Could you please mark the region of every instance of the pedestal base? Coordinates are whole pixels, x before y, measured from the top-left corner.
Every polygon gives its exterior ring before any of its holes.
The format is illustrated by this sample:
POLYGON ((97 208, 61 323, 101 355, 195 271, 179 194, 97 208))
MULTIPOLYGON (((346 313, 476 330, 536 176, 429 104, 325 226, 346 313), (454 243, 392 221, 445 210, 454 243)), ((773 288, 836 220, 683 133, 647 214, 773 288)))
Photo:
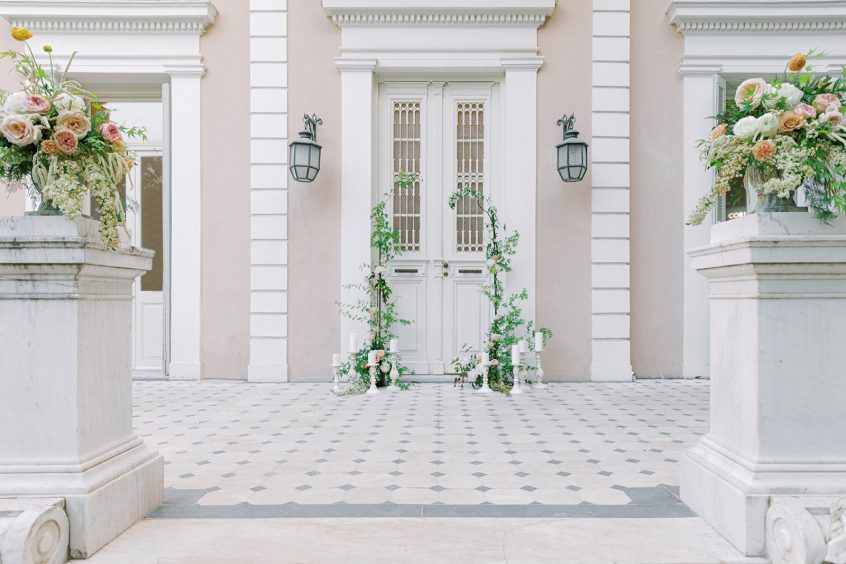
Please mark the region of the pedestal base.
POLYGON ((72 558, 88 558, 163 502, 164 486, 164 461, 161 455, 147 448, 140 440, 136 440, 82 465, 62 465, 10 466, 0 467, 0 496, 64 498, 70 527, 70 554, 72 558))
POLYGON ((766 515, 773 495, 788 496, 815 502, 823 496, 835 500, 839 492, 846 492, 846 468, 841 464, 755 464, 740 460, 705 437, 693 448, 684 453, 680 461, 680 488, 682 500, 736 547, 739 551, 748 556, 760 556, 766 553, 766 515))

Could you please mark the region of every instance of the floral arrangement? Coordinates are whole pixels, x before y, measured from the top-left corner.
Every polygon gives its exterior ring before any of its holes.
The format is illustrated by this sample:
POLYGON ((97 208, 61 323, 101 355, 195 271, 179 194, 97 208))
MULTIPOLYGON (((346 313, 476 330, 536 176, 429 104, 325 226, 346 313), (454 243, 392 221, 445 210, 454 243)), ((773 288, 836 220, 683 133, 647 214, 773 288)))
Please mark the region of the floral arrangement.
MULTIPOLYGON (((359 284, 348 284, 344 287, 360 290, 364 294, 363 298, 352 303, 339 303, 341 314, 352 320, 366 322, 369 328, 369 333, 362 347, 355 355, 355 369, 359 376, 359 381, 354 389, 364 391, 369 385, 368 354, 372 351, 377 351, 379 385, 387 385, 391 383, 390 373, 393 363, 397 362, 398 381, 394 383, 401 388, 408 387, 407 383, 401 381, 402 376, 412 372, 401 364, 387 351, 390 340, 396 337, 394 329, 397 324, 410 325, 410 321, 398 317, 390 286, 385 278, 389 261, 401 254, 400 237, 399 232, 393 228, 387 210, 387 200, 394 194, 390 193, 371 210, 371 246, 376 252, 376 264, 366 264, 361 266, 365 273, 365 280, 359 284)), ((394 176, 394 185, 401 189, 407 188, 419 180, 419 174, 400 172, 394 176)), ((349 371, 349 363, 341 367, 343 374, 349 371)))
POLYGON ((2 108, 0 115, 0 177, 12 188, 24 187, 41 195, 41 206, 38 213, 45 215, 61 214, 73 221, 81 215, 83 198, 93 195, 100 214, 100 232, 105 248, 114 249, 119 245, 118 227, 126 220, 117 184, 135 163, 126 148, 123 135, 145 137, 142 129, 134 128, 128 129, 111 122, 106 107, 94 101, 95 95, 83 89, 79 82, 67 78, 74 55, 62 71, 53 66, 51 45, 44 45, 43 50, 49 58, 50 66, 46 70, 38 63, 28 41, 33 35, 27 28, 14 27, 11 36, 24 44, 23 52, 10 50, 0 54, 0 58, 9 58, 23 79, 21 91, 0 93, 2 108))
MULTIPOLYGON (((488 351, 490 361, 489 384, 491 388, 503 392, 508 392, 513 384, 513 375, 514 367, 511 360, 511 347, 521 340, 521 327, 526 332, 528 343, 533 343, 533 323, 525 321, 519 303, 529 298, 526 288, 517 293, 507 294, 505 288, 504 275, 512 270, 511 262, 519 242, 519 231, 509 232, 505 226, 500 224, 497 207, 481 192, 466 187, 458 190, 451 195, 448 203, 451 209, 455 209, 459 201, 467 199, 476 202, 485 214, 485 227, 487 232, 485 251, 487 268, 491 276, 489 282, 483 286, 482 291, 491 304, 493 316, 486 337, 485 345, 488 351)), ((552 331, 546 328, 539 328, 546 343, 552 336, 552 331)), ((483 383, 480 375, 475 384, 478 388, 483 383)))
POLYGON ((759 78, 746 79, 737 89, 734 100, 728 102, 726 110, 716 116, 717 123, 707 139, 700 141, 702 157, 708 168, 718 171, 716 180, 710 192, 701 199, 689 219, 690 224, 700 224, 721 195, 725 195, 750 172, 756 173, 761 180, 758 190, 760 196, 788 200, 801 187, 805 192, 810 207, 821 221, 829 222, 837 211, 846 211, 846 125, 843 117, 846 92, 846 67, 841 77, 817 76, 806 61, 817 53, 811 51, 805 54, 798 53, 789 60, 783 73, 769 82, 759 78))

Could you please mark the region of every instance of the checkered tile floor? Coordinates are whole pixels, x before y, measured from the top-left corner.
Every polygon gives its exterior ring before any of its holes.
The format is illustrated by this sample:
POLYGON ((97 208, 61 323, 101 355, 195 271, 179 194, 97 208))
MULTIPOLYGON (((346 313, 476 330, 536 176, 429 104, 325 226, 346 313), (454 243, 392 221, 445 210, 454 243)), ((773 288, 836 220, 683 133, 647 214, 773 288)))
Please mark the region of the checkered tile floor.
POLYGON ((534 389, 521 396, 482 395, 450 385, 420 384, 408 391, 390 390, 375 396, 334 397, 329 384, 250 384, 242 382, 138 382, 134 383, 134 422, 139 434, 166 456, 165 477, 170 503, 178 503, 180 491, 198 492, 189 502, 195 506, 310 504, 367 504, 530 505, 628 505, 641 496, 665 495, 677 489, 679 455, 707 430, 707 381, 641 381, 630 384, 571 383, 534 389))

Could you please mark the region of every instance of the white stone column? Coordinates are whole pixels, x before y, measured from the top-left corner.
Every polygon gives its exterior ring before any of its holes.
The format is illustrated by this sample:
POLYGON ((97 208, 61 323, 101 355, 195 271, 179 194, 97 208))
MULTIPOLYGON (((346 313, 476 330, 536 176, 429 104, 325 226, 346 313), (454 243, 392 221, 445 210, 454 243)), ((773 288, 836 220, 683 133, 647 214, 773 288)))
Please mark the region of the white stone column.
POLYGON ((505 128, 503 143, 505 179, 504 186, 505 202, 506 224, 521 234, 518 249, 512 263, 512 272, 508 274, 506 284, 510 293, 516 293, 525 288, 529 293, 529 298, 522 307, 525 319, 535 320, 536 278, 536 218, 537 196, 537 73, 543 62, 541 56, 500 61, 505 71, 505 89, 504 102, 505 128))
POLYGON ((629 33, 630 25, 629 0, 593 0, 592 112, 591 141, 592 215, 591 253, 592 267, 592 347, 591 380, 596 381, 632 381, 630 335, 630 254, 629 191, 630 183, 629 114, 629 33))
POLYGON ((195 380, 201 378, 201 333, 202 323, 201 300, 201 126, 201 83, 203 67, 167 67, 171 79, 170 94, 171 137, 170 144, 171 155, 170 226, 171 231, 170 244, 170 358, 168 372, 171 379, 195 380))
POLYGON ((755 214, 713 226, 710 245, 690 251, 692 266, 710 282, 710 335, 711 339, 710 432, 694 447, 683 454, 680 466, 681 498, 745 555, 763 555, 765 539, 765 514, 773 496, 791 496, 812 505, 846 496, 846 419, 844 415, 846 346, 846 218, 840 216, 832 227, 824 227, 811 215, 806 213, 755 214))
POLYGON ((687 378, 709 377, 709 330, 708 281, 692 269, 687 251, 709 243, 709 228, 713 223, 713 214, 708 214, 701 226, 686 225, 689 214, 694 210, 700 197, 707 193, 713 182, 713 174, 706 170, 697 147, 697 141, 707 136, 714 122, 706 118, 715 114, 717 106, 715 80, 718 68, 693 68, 683 67, 683 176, 684 188, 683 199, 684 247, 683 358, 682 375, 687 378))
MULTIPOLYGON (((370 211, 373 203, 377 179, 376 134, 376 87, 374 80, 375 60, 365 60, 338 58, 336 64, 341 73, 341 233, 341 285, 361 282, 363 274, 360 267, 371 260, 370 237, 370 211)), ((349 334, 355 332, 361 338, 367 334, 367 324, 341 317, 340 349, 347 351, 349 334)), ((341 301, 349 303, 361 298, 358 291, 341 287, 341 301)))
POLYGON ((112 253, 103 250, 96 221, 83 219, 73 224, 61 217, 30 217, 0 217, 0 324, 0 497, 64 498, 70 527, 70 553, 73 558, 87 558, 156 507, 163 501, 163 458, 133 433, 132 421, 131 342, 133 280, 151 267, 152 251, 124 247, 112 253))
POLYGON ((287 305, 288 262, 287 229, 288 200, 287 141, 288 113, 287 98, 287 0, 250 0, 250 9, 251 173, 250 261, 251 265, 250 302, 250 360, 247 379, 252 382, 283 382, 288 380, 287 344, 288 330, 287 305))

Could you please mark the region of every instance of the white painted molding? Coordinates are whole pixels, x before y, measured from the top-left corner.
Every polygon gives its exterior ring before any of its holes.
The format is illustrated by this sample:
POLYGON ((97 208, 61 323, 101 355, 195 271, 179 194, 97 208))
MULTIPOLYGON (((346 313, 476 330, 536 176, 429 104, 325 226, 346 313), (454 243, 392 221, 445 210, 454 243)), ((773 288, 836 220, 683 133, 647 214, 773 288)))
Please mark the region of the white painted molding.
POLYGON ((381 26, 435 25, 439 26, 450 25, 466 26, 471 25, 497 25, 542 26, 555 8, 555 0, 419 0, 415 1, 401 0, 323 0, 323 5, 335 24, 341 26, 356 25, 381 26))
POLYGON ((779 32, 840 31, 846 29, 846 0, 826 0, 809 2, 797 0, 673 0, 666 12, 671 22, 681 32, 732 32, 743 31, 766 32, 779 32))
POLYGON ((203 33, 213 22, 218 12, 210 0, 160 0, 153 2, 142 0, 127 0, 117 2, 113 0, 0 0, 0 16, 7 18, 14 25, 25 26, 40 32, 67 32, 172 33, 203 33))

